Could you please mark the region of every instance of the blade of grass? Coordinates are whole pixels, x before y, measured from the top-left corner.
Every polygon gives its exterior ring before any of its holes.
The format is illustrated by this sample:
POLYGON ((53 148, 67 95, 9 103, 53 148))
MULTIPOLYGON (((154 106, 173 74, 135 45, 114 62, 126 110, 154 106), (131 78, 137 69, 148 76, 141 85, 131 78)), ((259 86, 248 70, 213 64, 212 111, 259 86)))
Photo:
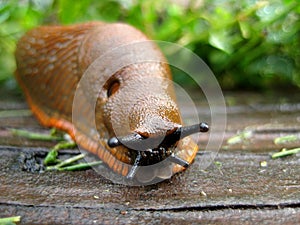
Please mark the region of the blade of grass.
POLYGON ((59 171, 67 171, 82 170, 90 168, 94 166, 102 164, 102 161, 95 161, 97 162, 86 163, 82 163, 78 164, 65 167, 58 168, 59 171))
POLYGON ((76 143, 72 141, 68 141, 66 142, 61 142, 55 145, 48 153, 43 162, 43 164, 47 166, 47 165, 54 164, 58 162, 60 162, 57 158, 58 152, 59 150, 64 149, 72 148, 76 147, 76 143))
POLYGON ((289 142, 295 142, 299 140, 299 138, 295 135, 286 135, 288 136, 277 137, 274 141, 274 142, 276 145, 285 144, 289 142))
POLYGON ((61 141, 65 139, 63 137, 53 136, 48 134, 44 134, 33 132, 28 131, 24 130, 16 129, 10 129, 11 133, 16 136, 27 138, 33 140, 50 141, 61 141))
POLYGON ((290 155, 300 153, 300 148, 296 148, 287 150, 286 148, 283 148, 282 151, 275 153, 271 156, 272 158, 273 159, 274 159, 287 156, 290 155))
POLYGON ((18 222, 20 222, 21 216, 16 216, 12 217, 0 218, 0 223, 1 225, 10 224, 14 224, 18 222))
POLYGON ((46 167, 46 171, 53 170, 58 170, 63 167, 67 165, 72 164, 72 163, 77 161, 85 157, 85 154, 81 154, 77 155, 68 159, 65 160, 58 164, 54 166, 50 166, 46 167))
POLYGON ((19 109, 21 110, 1 110, 0 113, 0 118, 19 117, 22 117, 31 116, 32 114, 31 110, 23 109, 19 109))

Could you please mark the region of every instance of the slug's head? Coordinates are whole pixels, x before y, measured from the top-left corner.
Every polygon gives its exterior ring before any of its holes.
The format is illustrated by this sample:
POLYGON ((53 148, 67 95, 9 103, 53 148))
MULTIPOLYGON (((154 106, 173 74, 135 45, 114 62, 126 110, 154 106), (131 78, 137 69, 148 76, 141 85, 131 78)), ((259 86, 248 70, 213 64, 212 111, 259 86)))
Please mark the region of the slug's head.
POLYGON ((183 167, 187 167, 190 163, 177 156, 179 141, 193 133, 200 132, 207 132, 208 126, 204 123, 188 127, 183 127, 179 110, 176 103, 173 88, 173 82, 169 79, 168 70, 161 64, 145 63, 141 65, 132 65, 113 76, 106 84, 107 94, 107 99, 104 104, 103 111, 105 127, 110 132, 107 143, 110 149, 116 149, 116 157, 120 158, 125 163, 132 164, 131 168, 126 175, 131 179, 137 177, 141 167, 151 166, 150 173, 154 173, 149 177, 164 177, 167 173, 169 177, 172 175, 172 166, 157 169, 153 169, 153 166, 166 160, 170 165, 173 163, 178 164, 183 167), (124 155, 118 157, 119 153, 124 155))

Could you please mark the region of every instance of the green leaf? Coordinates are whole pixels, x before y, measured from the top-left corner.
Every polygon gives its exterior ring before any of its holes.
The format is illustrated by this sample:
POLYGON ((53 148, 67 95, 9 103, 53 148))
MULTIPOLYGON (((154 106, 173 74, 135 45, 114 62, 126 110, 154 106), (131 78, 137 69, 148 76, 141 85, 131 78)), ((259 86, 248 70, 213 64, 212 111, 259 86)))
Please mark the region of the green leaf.
POLYGON ((230 42, 229 37, 227 35, 226 31, 218 31, 216 32, 212 32, 209 37, 209 43, 214 47, 227 53, 227 54, 231 54, 233 51, 233 49, 229 42, 230 42))
POLYGON ((47 166, 47 165, 54 164, 58 162, 57 158, 58 154, 58 151, 56 150, 51 150, 47 155, 44 160, 43 163, 43 164, 47 166))
POLYGON ((2 23, 8 19, 10 15, 11 14, 7 11, 5 12, 0 12, 0 23, 2 23))
POLYGON ((243 38, 247 39, 251 37, 251 31, 250 24, 247 22, 243 21, 239 21, 239 25, 241 33, 243 37, 243 38))

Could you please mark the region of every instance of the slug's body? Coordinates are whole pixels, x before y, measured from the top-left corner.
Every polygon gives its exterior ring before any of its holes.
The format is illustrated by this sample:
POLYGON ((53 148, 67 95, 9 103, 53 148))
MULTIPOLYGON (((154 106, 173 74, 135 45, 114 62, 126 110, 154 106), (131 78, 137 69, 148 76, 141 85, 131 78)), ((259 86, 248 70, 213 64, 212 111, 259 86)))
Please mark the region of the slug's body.
MULTIPOLYGON (((73 112, 74 108, 74 100, 78 86, 85 86, 79 83, 89 66, 98 58, 117 48, 137 42, 148 41, 147 37, 139 31, 132 27, 124 24, 109 24, 98 22, 87 23, 69 26, 48 26, 40 27, 29 32, 21 38, 17 46, 16 56, 17 66, 16 77, 25 95, 31 109, 43 126, 54 127, 68 132, 76 141, 79 146, 96 155, 114 171, 125 176, 136 172, 131 170, 134 164, 145 166, 154 164, 163 160, 172 155, 176 159, 181 159, 186 163, 172 164, 171 174, 184 170, 184 164, 191 164, 199 148, 188 136, 179 141, 177 132, 182 123, 179 111, 174 98, 173 87, 166 83, 171 77, 168 65, 162 62, 163 56, 157 48, 152 46, 148 50, 158 62, 147 62, 128 65, 103 80, 103 85, 96 90, 96 94, 89 89, 97 83, 90 79, 83 94, 85 100, 79 103, 83 116, 75 124, 73 112), (163 135, 169 136, 173 138, 164 138, 155 146, 148 143, 158 139, 163 135), (139 142, 142 149, 128 146, 132 141, 139 142), (89 101, 89 95, 97 95, 95 103, 89 101), (95 118, 96 132, 93 128, 93 122, 89 118, 95 118), (151 140, 144 144, 143 139, 151 140), (97 131, 102 139, 97 138, 97 131)), ((92 79, 99 80, 103 76, 100 68, 92 79)), ((153 177, 158 177, 165 172, 161 169, 153 177)), ((112 63, 120 58, 115 58, 107 63, 112 63)))

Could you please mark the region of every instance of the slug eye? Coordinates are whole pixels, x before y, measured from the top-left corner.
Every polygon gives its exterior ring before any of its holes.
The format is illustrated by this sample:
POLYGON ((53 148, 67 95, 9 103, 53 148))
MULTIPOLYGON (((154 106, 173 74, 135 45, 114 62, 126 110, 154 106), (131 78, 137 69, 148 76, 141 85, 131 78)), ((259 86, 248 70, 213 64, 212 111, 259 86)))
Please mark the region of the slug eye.
POLYGON ((107 97, 109 97, 114 94, 118 90, 120 86, 120 82, 117 80, 113 81, 109 86, 107 92, 107 97))

